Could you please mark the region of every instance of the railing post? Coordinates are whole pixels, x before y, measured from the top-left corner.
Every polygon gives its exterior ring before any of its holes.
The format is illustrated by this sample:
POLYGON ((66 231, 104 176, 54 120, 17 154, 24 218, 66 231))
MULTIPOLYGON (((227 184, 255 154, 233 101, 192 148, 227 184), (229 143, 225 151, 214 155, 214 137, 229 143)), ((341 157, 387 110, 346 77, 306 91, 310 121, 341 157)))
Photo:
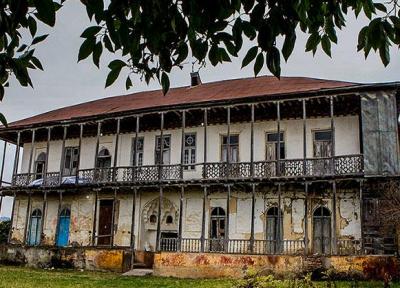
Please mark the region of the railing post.
POLYGON ((227 187, 227 197, 226 210, 227 210, 226 214, 226 218, 225 235, 225 251, 228 252, 229 250, 229 234, 230 228, 229 230, 230 220, 230 208, 231 190, 231 184, 228 184, 227 187))
POLYGON ((186 112, 184 109, 182 112, 181 137, 181 150, 180 169, 180 177, 182 181, 184 174, 184 153, 185 139, 185 135, 186 117, 186 112))
POLYGON ((201 236, 201 252, 205 252, 205 226, 206 208, 207 190, 207 186, 203 186, 203 192, 202 213, 202 217, 201 236))
POLYGON ((4 168, 5 164, 5 158, 7 150, 7 141, 4 141, 4 145, 2 157, 1 169, 0 176, 0 187, 4 186, 3 185, 4 168))
POLYGON ((113 182, 117 181, 116 180, 117 172, 118 149, 119 144, 120 128, 120 124, 121 118, 117 118, 117 126, 115 138, 114 156, 113 166, 112 181, 113 182))
POLYGON ((335 255, 337 255, 337 232, 336 207, 337 196, 336 193, 336 181, 332 181, 332 193, 333 191, 332 198, 332 227, 332 253, 335 255))
POLYGON ((19 159, 20 149, 21 133, 19 130, 17 133, 17 141, 15 155, 14 159, 13 176, 12 183, 15 182, 16 182, 17 172, 18 174, 19 159))
POLYGON ((251 104, 251 120, 250 143, 251 141, 250 148, 250 164, 251 168, 250 174, 251 178, 254 178, 254 131, 255 113, 255 109, 254 104, 251 104))
POLYGON ((67 135, 67 126, 64 126, 64 130, 63 134, 62 145, 61 158, 60 163, 59 184, 61 187, 62 183, 63 173, 64 168, 65 152, 65 143, 67 135))
POLYGON ((14 216, 15 208, 16 196, 16 192, 14 192, 13 195, 13 202, 11 214, 11 225, 8 235, 7 243, 10 244, 11 244, 11 242, 14 226, 14 216))
POLYGON ((47 175, 48 171, 49 155, 50 148, 51 134, 51 127, 48 127, 47 130, 48 134, 47 132, 46 152, 46 155, 44 171, 43 180, 43 186, 46 186, 47 184, 47 175))
POLYGON ((161 215, 162 211, 163 197, 163 187, 161 186, 160 185, 159 196, 158 215, 157 219, 157 223, 156 242, 156 251, 160 251, 161 249, 161 227, 161 220, 162 216, 161 215))
POLYGON ((92 242, 92 246, 95 246, 97 242, 96 243, 97 233, 97 215, 98 197, 98 189, 95 189, 95 195, 94 208, 93 225, 92 242))
POLYGON ((335 132, 334 113, 334 105, 333 96, 330 96, 330 109, 331 135, 331 155, 332 175, 335 175, 335 155, 336 157, 335 148, 335 132))
POLYGON ((308 243, 309 245, 308 232, 308 182, 306 182, 304 183, 305 191, 304 189, 305 195, 304 206, 305 210, 304 219, 304 248, 305 246, 304 253, 306 255, 308 255, 309 250, 308 243))
POLYGON ((46 222, 47 216, 47 190, 44 190, 43 199, 43 203, 42 212, 43 210, 42 216, 43 214, 41 229, 40 240, 40 244, 43 245, 44 231, 44 226, 46 222))
POLYGON ((79 126, 80 126, 80 130, 78 146, 78 151, 79 149, 78 155, 76 171, 75 184, 78 185, 79 183, 79 174, 81 158, 82 148, 82 142, 83 134, 84 124, 81 123, 79 126))
POLYGON ((207 135, 208 117, 208 111, 206 107, 204 110, 203 120, 204 130, 204 140, 203 159, 203 179, 206 179, 207 177, 207 135))
POLYGON ((182 246, 182 242, 183 220, 182 222, 183 215, 183 211, 184 191, 184 187, 182 184, 180 194, 180 199, 179 216, 179 230, 178 245, 177 250, 180 251, 181 251, 182 246))
POLYGON ((306 100, 304 99, 302 100, 303 118, 303 175, 306 176, 307 176, 307 166, 306 162, 307 156, 307 132, 306 107, 306 100))
POLYGON ((30 217, 31 199, 31 191, 29 191, 28 194, 28 200, 26 212, 25 226, 24 229, 24 245, 29 244, 27 243, 28 231, 30 221, 30 217))
POLYGON ((133 187, 134 194, 133 195, 132 206, 131 225, 131 231, 130 246, 132 251, 131 268, 133 268, 133 264, 135 261, 135 218, 136 208, 137 190, 137 186, 133 187))
POLYGON ((30 155, 29 157, 27 181, 26 185, 29 185, 31 176, 33 155, 34 147, 35 143, 35 139, 36 129, 32 129, 31 144, 30 155))
POLYGON ((255 229, 254 225, 255 211, 255 184, 252 184, 252 198, 251 215, 251 227, 250 244, 250 250, 252 254, 254 251, 255 229))
POLYGON ((277 149, 276 153, 277 167, 276 172, 278 177, 281 176, 280 153, 280 122, 281 118, 280 113, 280 102, 278 101, 276 105, 277 113, 277 149))

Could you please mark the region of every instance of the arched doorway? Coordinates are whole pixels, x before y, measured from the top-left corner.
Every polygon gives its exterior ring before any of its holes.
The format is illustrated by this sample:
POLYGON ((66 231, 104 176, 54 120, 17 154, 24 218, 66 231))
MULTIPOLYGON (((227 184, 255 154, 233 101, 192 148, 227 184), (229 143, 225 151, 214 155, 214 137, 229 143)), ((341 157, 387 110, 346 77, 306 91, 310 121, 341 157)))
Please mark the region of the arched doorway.
POLYGON ((46 161, 46 154, 45 152, 41 152, 37 157, 36 161, 35 162, 35 179, 42 179, 44 175, 45 171, 46 161))
POLYGON ((313 214, 313 252, 316 254, 329 254, 331 251, 331 213, 329 209, 321 206, 316 209, 313 214))
POLYGON ((224 251, 225 230, 226 218, 226 214, 224 209, 220 207, 216 207, 211 210, 210 223, 210 248, 209 246, 210 251, 224 251))
POLYGON ((42 215, 42 213, 40 209, 35 209, 31 214, 29 230, 28 245, 32 246, 36 246, 40 244, 41 236, 42 215))
POLYGON ((69 238, 70 217, 71 212, 69 208, 64 208, 61 212, 59 218, 59 223, 57 236, 57 240, 56 242, 57 246, 62 247, 68 246, 69 238))
POLYGON ((98 167, 97 174, 97 180, 101 182, 107 182, 111 181, 112 175, 111 169, 107 169, 111 167, 111 155, 108 149, 106 148, 102 148, 98 154, 97 158, 96 167, 97 169, 98 167))
POLYGON ((268 254, 275 254, 281 251, 281 244, 283 237, 283 228, 282 211, 277 207, 272 207, 267 210, 266 225, 266 249, 268 254))

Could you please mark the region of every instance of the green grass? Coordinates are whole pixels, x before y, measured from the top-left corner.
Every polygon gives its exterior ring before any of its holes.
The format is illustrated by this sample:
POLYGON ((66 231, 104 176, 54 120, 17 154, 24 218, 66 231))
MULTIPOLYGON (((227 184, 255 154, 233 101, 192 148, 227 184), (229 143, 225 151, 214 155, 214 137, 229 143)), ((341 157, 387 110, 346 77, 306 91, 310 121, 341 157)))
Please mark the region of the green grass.
MULTIPOLYGON (((17 288, 22 287, 33 288, 52 287, 50 288, 64 287, 80 287, 89 288, 94 287, 98 288, 107 287, 138 287, 142 288, 151 287, 169 287, 173 288, 186 287, 194 288, 198 287, 211 288, 219 288, 232 287, 236 281, 227 279, 209 280, 197 280, 155 277, 151 276, 145 277, 124 277, 114 273, 88 272, 82 272, 71 270, 47 270, 33 269, 21 267, 4 266, 0 266, 0 288, 17 288)), ((355 287, 364 288, 383 287, 382 282, 359 282, 357 287, 351 282, 336 282, 334 287, 339 288, 355 287)), ((317 282, 317 286, 321 288, 328 287, 327 283, 321 282, 317 282)), ((400 288, 400 284, 397 283, 391 286, 400 288)))

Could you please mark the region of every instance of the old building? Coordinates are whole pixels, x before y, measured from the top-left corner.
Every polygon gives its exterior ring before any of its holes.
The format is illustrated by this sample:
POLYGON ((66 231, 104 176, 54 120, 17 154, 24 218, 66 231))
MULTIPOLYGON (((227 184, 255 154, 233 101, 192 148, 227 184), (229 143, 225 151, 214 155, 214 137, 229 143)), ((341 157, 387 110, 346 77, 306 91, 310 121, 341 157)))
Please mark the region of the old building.
POLYGON ((11 185, 2 187, 1 194, 15 197, 9 247, 21 247, 27 252, 32 246, 41 251, 56 251, 63 254, 77 250, 85 252, 86 266, 89 258, 107 267, 107 257, 116 261, 113 265, 129 266, 137 262, 152 264, 154 252, 158 261, 178 251, 181 258, 198 253, 232 255, 337 255, 392 254, 395 250, 394 239, 381 234, 371 221, 376 210, 375 183, 399 175, 398 108, 398 83, 362 84, 306 78, 284 77, 280 80, 270 77, 249 78, 202 84, 194 72, 191 86, 171 89, 165 97, 160 90, 107 98, 60 109, 15 122, 0 130, 0 138, 17 146, 11 185), (103 262, 96 258, 101 253, 103 262))

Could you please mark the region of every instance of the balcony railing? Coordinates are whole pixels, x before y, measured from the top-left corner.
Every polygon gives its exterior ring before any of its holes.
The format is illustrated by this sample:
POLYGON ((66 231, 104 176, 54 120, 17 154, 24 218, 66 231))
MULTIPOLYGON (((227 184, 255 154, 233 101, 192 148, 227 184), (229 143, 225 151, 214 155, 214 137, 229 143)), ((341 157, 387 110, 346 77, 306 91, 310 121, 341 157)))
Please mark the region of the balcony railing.
MULTIPOLYGON (((82 169, 78 171, 78 176, 66 176, 61 178, 61 185, 78 184, 100 184, 117 182, 124 183, 136 182, 137 183, 145 183, 163 181, 198 180, 232 180, 285 178, 359 175, 363 173, 363 155, 347 155, 330 158, 294 159, 282 159, 279 161, 259 161, 252 163, 248 162, 232 163, 218 162, 194 164, 189 167, 197 169, 201 168, 203 173, 186 174, 194 170, 185 170, 185 166, 179 164, 165 165, 149 165, 134 167, 125 167, 82 169)), ((18 174, 13 177, 12 186, 22 187, 25 186, 35 187, 39 186, 52 187, 60 185, 60 181, 59 172, 50 172, 45 175, 43 174, 28 173, 18 174)))
MULTIPOLYGON (((178 238, 161 238, 160 247, 161 251, 168 252, 174 252, 178 251, 192 253, 198 253, 202 252, 211 253, 247 254, 264 255, 305 255, 305 241, 301 239, 299 240, 283 240, 279 241, 275 240, 253 240, 255 241, 240 239, 204 239, 204 251, 202 251, 202 243, 201 239, 191 238, 182 238, 181 240, 178 238)), ((343 255, 356 255, 361 254, 360 241, 352 240, 345 240, 339 239, 337 242, 337 252, 330 251, 328 254, 343 255)))

